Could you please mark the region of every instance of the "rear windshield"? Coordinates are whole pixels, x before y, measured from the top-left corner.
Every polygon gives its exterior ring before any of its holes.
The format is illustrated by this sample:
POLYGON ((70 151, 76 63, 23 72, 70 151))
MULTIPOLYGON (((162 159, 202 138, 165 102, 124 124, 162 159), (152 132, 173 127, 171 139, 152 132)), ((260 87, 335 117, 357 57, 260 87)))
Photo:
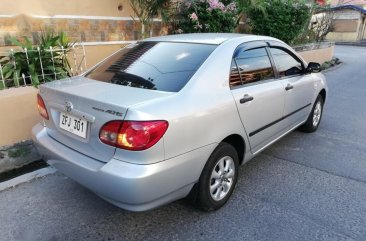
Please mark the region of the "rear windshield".
POLYGON ((217 46, 213 45, 186 43, 162 42, 139 42, 122 49, 102 63, 90 72, 86 74, 86 77, 96 80, 126 86, 172 92, 178 92, 189 80, 196 71, 217 46))

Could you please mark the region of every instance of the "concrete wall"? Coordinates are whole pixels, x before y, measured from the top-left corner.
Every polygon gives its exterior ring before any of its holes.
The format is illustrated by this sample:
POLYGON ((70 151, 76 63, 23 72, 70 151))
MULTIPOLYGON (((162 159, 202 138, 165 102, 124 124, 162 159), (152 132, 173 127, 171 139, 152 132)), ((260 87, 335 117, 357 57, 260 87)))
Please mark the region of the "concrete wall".
POLYGON ((0 146, 8 145, 24 140, 30 139, 30 133, 31 129, 34 125, 40 121, 36 103, 36 95, 38 91, 35 87, 21 87, 19 88, 14 88, 0 91, 0 111, 1 115, 0 126, 0 146))
POLYGON ((322 64, 323 63, 332 59, 334 55, 334 45, 331 46, 326 48, 324 48, 318 49, 298 52, 308 63, 310 62, 314 62, 322 64))
MULTIPOLYGON (((87 68, 90 68, 102 60, 115 52, 123 47, 123 45, 119 44, 112 44, 114 45, 108 44, 104 44, 102 45, 95 45, 85 46, 86 58, 86 62, 87 68)), ((78 61, 80 61, 80 57, 79 56, 78 61)))
POLYGON ((359 20, 357 19, 336 19, 335 21, 334 19, 333 25, 334 31, 332 32, 357 32, 358 30, 359 24, 359 20))
POLYGON ((356 41, 357 39, 358 33, 356 32, 331 32, 327 34, 326 39, 330 41, 356 41))

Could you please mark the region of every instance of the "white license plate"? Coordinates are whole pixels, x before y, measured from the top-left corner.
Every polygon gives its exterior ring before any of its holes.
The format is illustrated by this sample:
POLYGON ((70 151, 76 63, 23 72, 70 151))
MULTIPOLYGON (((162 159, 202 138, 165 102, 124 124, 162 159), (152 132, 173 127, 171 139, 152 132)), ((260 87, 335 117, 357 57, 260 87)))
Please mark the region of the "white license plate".
POLYGON ((59 127, 62 129, 74 134, 80 137, 85 138, 86 138, 87 131, 87 127, 88 123, 87 121, 77 117, 61 112, 60 115, 59 127))

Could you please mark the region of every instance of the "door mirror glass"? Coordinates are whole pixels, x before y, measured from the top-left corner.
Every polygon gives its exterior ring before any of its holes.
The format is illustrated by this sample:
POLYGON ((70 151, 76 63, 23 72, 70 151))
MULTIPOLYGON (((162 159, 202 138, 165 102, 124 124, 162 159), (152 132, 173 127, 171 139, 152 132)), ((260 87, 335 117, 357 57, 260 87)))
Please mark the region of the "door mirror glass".
POLYGON ((321 71, 321 65, 319 63, 311 62, 310 62, 307 67, 307 69, 306 69, 308 73, 317 73, 321 71))

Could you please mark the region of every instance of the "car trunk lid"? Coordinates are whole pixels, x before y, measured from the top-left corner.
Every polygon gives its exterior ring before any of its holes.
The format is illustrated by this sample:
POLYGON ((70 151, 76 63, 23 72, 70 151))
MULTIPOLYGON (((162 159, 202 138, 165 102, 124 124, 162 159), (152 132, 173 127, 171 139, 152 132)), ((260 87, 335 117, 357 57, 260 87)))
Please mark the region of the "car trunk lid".
POLYGON ((46 105, 49 116, 49 120, 45 122, 48 135, 63 144, 77 151, 100 161, 105 162, 109 161, 113 156, 115 152, 115 147, 104 144, 99 139, 99 133, 102 126, 106 123, 113 120, 124 120, 129 107, 138 104, 158 98, 162 98, 173 93, 148 90, 117 85, 93 80, 83 77, 75 77, 70 79, 51 82, 40 86, 40 93, 46 105), (65 119, 67 115, 66 123, 69 127, 61 124, 65 119), (73 129, 77 126, 79 120, 79 132, 73 129), (80 131, 84 133, 85 137, 79 134, 80 131), (80 124, 85 123, 82 130, 80 124), (75 133, 70 132, 70 128, 75 133))

